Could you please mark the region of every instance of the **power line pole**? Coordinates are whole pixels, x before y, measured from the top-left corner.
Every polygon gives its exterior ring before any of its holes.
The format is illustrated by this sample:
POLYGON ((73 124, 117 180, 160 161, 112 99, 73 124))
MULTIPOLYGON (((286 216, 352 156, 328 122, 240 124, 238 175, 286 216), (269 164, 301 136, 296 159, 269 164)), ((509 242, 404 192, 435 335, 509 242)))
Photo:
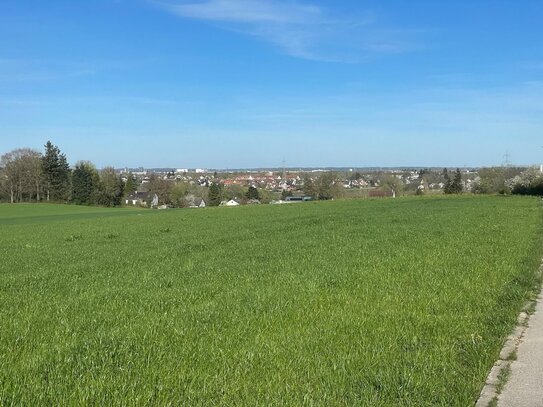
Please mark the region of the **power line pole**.
POLYGON ((507 151, 505 155, 504 156, 504 166, 507 167, 511 166, 510 157, 510 155, 508 151, 507 151))

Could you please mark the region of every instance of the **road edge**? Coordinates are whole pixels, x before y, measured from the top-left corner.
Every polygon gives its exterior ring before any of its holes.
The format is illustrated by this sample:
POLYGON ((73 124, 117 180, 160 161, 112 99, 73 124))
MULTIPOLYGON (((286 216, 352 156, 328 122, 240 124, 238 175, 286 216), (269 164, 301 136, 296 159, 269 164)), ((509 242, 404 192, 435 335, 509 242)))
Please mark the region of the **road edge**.
MULTIPOLYGON (((516 359, 518 348, 524 337, 528 326, 529 320, 541 295, 541 286, 538 291, 534 293, 535 298, 525 303, 517 319, 517 325, 512 332, 507 338, 500 352, 498 359, 490 371, 476 403, 474 407, 490 407, 496 405, 498 397, 508 380, 512 362, 516 359)), ((543 258, 536 275, 539 282, 543 275, 543 258)))

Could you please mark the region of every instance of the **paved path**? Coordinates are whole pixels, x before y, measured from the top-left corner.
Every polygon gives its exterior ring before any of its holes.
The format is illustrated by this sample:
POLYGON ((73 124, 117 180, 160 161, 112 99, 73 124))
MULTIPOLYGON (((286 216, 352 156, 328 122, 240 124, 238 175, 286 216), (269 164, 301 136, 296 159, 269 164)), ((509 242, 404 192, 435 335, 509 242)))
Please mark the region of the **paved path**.
POLYGON ((543 407, 543 297, 540 296, 538 302, 535 314, 529 319, 529 326, 521 343, 518 350, 518 359, 511 364, 512 373, 508 382, 499 398, 498 407, 543 407))

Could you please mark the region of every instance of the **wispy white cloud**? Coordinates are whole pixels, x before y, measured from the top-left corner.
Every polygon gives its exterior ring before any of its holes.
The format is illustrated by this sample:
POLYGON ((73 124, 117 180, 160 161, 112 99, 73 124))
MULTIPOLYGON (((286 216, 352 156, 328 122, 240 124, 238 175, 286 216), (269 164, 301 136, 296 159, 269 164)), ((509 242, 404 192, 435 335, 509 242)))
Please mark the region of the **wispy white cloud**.
POLYGON ((294 3, 290 4, 286 3, 280 6, 270 1, 262 0, 258 1, 252 0, 209 0, 205 2, 184 4, 168 4, 164 6, 176 14, 184 17, 208 20, 227 22, 258 23, 301 23, 305 24, 311 21, 320 21, 322 17, 322 11, 319 7, 308 5, 302 5, 294 3))
POLYGON ((0 81, 9 82, 33 82, 57 80, 61 78, 80 77, 87 76, 95 74, 95 70, 86 67, 82 65, 63 63, 56 61, 49 61, 37 59, 28 59, 0 58, 0 81))
POLYGON ((181 2, 164 2, 157 0, 149 0, 163 9, 182 18, 207 21, 224 29, 255 37, 274 45, 287 55, 310 60, 353 63, 365 62, 377 55, 404 52, 415 49, 412 42, 407 39, 410 35, 405 31, 387 29, 380 26, 374 13, 368 11, 348 16, 334 15, 327 9, 313 4, 289 1, 268 0, 192 0, 181 2))
POLYGON ((56 81, 68 79, 89 77, 101 74, 107 72, 131 69, 134 65, 145 63, 143 61, 116 60, 114 59, 76 60, 28 59, 0 58, 0 82, 43 82, 56 81))

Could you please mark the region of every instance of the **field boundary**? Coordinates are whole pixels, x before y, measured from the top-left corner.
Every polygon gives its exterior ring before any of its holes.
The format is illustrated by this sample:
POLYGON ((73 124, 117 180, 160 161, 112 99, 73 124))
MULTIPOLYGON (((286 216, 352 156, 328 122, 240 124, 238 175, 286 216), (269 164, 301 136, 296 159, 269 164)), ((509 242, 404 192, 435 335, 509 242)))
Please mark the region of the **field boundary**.
MULTIPOLYGON (((512 363, 516 358, 519 346, 523 340, 528 326, 529 320, 534 311, 541 294, 541 287, 539 287, 539 291, 534 299, 526 302, 521 311, 517 319, 517 325, 512 332, 507 338, 496 362, 493 366, 487 377, 475 407, 494 407, 498 397, 503 389, 509 378, 512 363)), ((541 264, 536 274, 539 281, 543 275, 543 258, 541 264)))

